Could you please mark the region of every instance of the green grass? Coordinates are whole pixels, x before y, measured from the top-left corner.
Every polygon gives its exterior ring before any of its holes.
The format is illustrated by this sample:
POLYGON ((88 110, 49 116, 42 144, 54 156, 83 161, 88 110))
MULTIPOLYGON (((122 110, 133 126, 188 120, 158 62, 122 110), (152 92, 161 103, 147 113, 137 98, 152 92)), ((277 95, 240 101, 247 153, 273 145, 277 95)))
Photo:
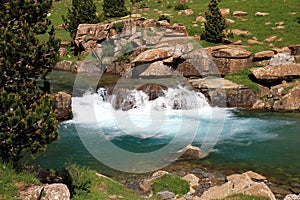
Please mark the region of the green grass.
POLYGON ((0 177, 1 175, 0 182, 0 199, 6 199, 4 200, 15 199, 18 195, 19 186, 20 187, 25 186, 29 186, 35 184, 40 184, 40 182, 35 178, 33 174, 31 174, 24 172, 16 172, 11 166, 6 164, 0 163, 0 177))
POLYGON ((254 196, 242 194, 238 194, 234 195, 227 197, 221 200, 269 200, 269 198, 263 197, 254 196))
POLYGON ((250 75, 252 74, 250 70, 248 69, 242 69, 237 72, 232 74, 226 74, 224 78, 229 80, 235 83, 243 85, 248 87, 252 89, 254 91, 252 92, 258 93, 260 90, 258 84, 254 82, 250 79, 250 75))
MULTIPOLYGON (((247 37, 239 36, 235 36, 231 39, 234 41, 241 40, 243 44, 247 45, 246 41, 250 38, 255 37, 260 41, 262 41, 271 36, 276 35, 278 39, 282 37, 284 41, 280 42, 275 41, 273 44, 277 47, 281 47, 300 43, 298 35, 300 31, 300 25, 297 21, 298 14, 294 15, 288 14, 291 12, 299 12, 300 8, 299 0, 275 0, 269 1, 249 0, 245 1, 241 0, 234 1, 230 0, 222 0, 219 5, 220 8, 230 8, 231 14, 226 17, 235 20, 234 24, 229 25, 228 29, 236 28, 238 29, 251 31, 252 35, 247 37), (240 10, 248 12, 248 15, 241 18, 236 18, 230 15, 236 10, 240 10), (284 22, 285 29, 272 30, 276 22, 284 22), (260 12, 267 12, 271 14, 263 17, 255 17, 254 14, 259 11, 260 12), (265 22, 271 22, 271 25, 265 25, 265 22)), ((204 16, 204 12, 207 8, 209 0, 199 0, 188 3, 186 5, 193 10, 194 14, 187 16, 184 15, 178 16, 178 11, 174 9, 178 2, 174 0, 172 1, 144 0, 133 5, 127 0, 126 3, 127 6, 133 14, 138 13, 147 18, 157 19, 162 15, 170 16, 171 24, 180 23, 185 25, 189 34, 192 35, 200 35, 203 29, 200 28, 201 23, 195 21, 196 17, 200 15, 204 16), (146 5, 150 10, 137 11, 142 5, 146 5), (198 27, 193 27, 194 24, 198 24, 198 27)), ((49 18, 54 26, 62 25, 62 20, 61 16, 67 14, 67 10, 71 5, 71 0, 62 0, 53 3, 54 6, 51 12, 51 16, 49 18)), ((266 42, 262 45, 248 45, 250 46, 249 50, 256 52, 271 49, 266 42)), ((68 32, 64 30, 57 30, 57 36, 63 41, 68 41, 71 39, 68 32)), ((97 8, 99 15, 102 11, 102 1, 95 1, 97 8)), ((215 45, 204 41, 200 41, 200 44, 205 47, 215 45)))
POLYGON ((177 176, 167 174, 155 180, 154 184, 153 184, 152 188, 154 192, 155 193, 163 191, 169 191, 174 193, 183 195, 189 192, 189 184, 187 181, 183 180, 177 176))
POLYGON ((72 199, 79 200, 95 200, 102 199, 106 200, 110 196, 115 196, 119 199, 120 198, 126 200, 130 200, 134 199, 138 200, 143 198, 136 193, 136 192, 128 189, 123 185, 111 179, 104 177, 96 175, 96 171, 86 168, 78 166, 73 164, 68 166, 63 170, 59 172, 63 178, 64 182, 71 188, 72 199))

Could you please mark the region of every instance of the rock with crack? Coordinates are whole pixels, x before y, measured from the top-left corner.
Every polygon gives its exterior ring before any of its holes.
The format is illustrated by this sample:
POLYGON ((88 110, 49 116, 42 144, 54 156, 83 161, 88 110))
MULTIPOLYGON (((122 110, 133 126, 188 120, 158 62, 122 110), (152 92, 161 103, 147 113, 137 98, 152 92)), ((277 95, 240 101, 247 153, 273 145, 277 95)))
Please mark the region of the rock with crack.
MULTIPOLYGON (((244 194, 257 196, 266 197, 270 199, 271 200, 276 200, 275 196, 265 183, 261 182, 257 182, 253 181, 251 177, 246 173, 240 175, 236 175, 229 177, 229 181, 224 184, 220 186, 216 186, 212 187, 207 191, 203 193, 203 195, 198 199, 202 200, 222 199, 235 194, 244 194)), ((250 173, 253 174, 253 172, 250 173)))

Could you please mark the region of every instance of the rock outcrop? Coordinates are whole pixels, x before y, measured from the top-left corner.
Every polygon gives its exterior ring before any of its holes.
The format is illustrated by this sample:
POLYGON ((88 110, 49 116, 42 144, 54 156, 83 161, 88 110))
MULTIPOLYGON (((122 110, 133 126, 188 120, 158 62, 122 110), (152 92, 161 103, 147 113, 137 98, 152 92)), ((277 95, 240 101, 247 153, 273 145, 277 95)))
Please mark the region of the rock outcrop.
POLYGON ((225 75, 229 73, 233 73, 241 69, 250 67, 252 63, 252 53, 239 46, 231 45, 224 45, 220 46, 208 48, 207 49, 210 54, 220 73, 220 75, 225 75))
POLYGON ((245 86, 237 84, 225 79, 221 78, 207 78, 203 79, 198 79, 190 80, 191 85, 198 91, 202 92, 207 98, 212 106, 225 107, 238 107, 251 108, 256 99, 256 94, 249 88, 245 86))
POLYGON ((253 105, 252 109, 259 110, 263 109, 267 110, 284 111, 300 111, 300 105, 299 101, 300 93, 300 84, 299 80, 294 82, 290 82, 290 83, 285 82, 281 84, 274 86, 272 86, 270 90, 269 90, 263 94, 261 96, 253 105))
POLYGON ((286 64, 288 65, 269 66, 257 68, 252 68, 251 71, 255 77, 257 79, 263 81, 269 81, 284 80, 288 80, 294 78, 299 78, 300 76, 300 64, 286 64))
MULTIPOLYGON (((91 52, 92 48, 96 48, 97 44, 101 44, 101 42, 109 38, 113 39, 117 37, 115 28, 116 24, 122 24, 123 26, 122 31, 130 37, 136 34, 134 31, 137 29, 142 28, 158 27, 159 28, 169 29, 181 34, 187 36, 186 28, 182 25, 178 24, 171 25, 165 21, 156 21, 152 19, 147 20, 143 18, 136 18, 132 19, 128 19, 116 21, 109 23, 87 24, 80 24, 78 27, 75 39, 76 49, 81 54, 85 54, 91 52)), ((156 39, 158 39, 154 37, 150 38, 144 35, 138 39, 132 38, 134 43, 138 46, 145 42, 149 44, 156 39)), ((138 32, 136 36, 140 36, 138 32)))
POLYGON ((64 120, 71 119, 72 117, 72 111, 71 107, 72 101, 71 95, 64 92, 59 92, 53 95, 55 101, 54 105, 54 109, 58 110, 58 119, 60 120, 64 120))
MULTIPOLYGON (((211 187, 208 191, 204 192, 202 196, 198 200, 203 200, 222 199, 235 194, 244 194, 257 196, 266 197, 270 199, 271 200, 277 200, 272 192, 264 182, 257 182, 257 177, 262 178, 256 174, 254 178, 253 177, 246 173, 239 175, 234 175, 227 177, 228 182, 220 186, 211 187)), ((253 175, 253 171, 251 174, 253 175)))

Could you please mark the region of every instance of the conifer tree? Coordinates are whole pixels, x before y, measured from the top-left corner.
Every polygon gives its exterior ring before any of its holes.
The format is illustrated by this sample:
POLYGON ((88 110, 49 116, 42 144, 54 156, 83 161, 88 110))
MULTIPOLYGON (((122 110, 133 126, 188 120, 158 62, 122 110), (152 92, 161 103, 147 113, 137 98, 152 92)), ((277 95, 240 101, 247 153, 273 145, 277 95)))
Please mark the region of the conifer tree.
POLYGON ((118 17, 123 17, 129 14, 125 5, 125 0, 104 0, 103 5, 103 10, 104 16, 109 18, 118 17))
POLYGON ((47 14, 52 6, 52 0, 30 0, 26 1, 20 0, 1 0, 0 3, 0 103, 0 160, 5 161, 12 161, 16 163, 21 157, 23 152, 35 153, 40 150, 45 149, 45 146, 57 138, 57 114, 52 110, 53 101, 49 94, 50 90, 49 83, 46 79, 46 75, 50 72, 51 68, 56 62, 57 54, 59 46, 59 41, 54 38, 54 27, 48 33, 49 37, 48 41, 40 41, 36 36, 47 33, 50 22, 47 18, 47 14))
POLYGON ((217 43, 221 42, 223 37, 224 37, 223 31, 226 27, 225 20, 221 13, 219 8, 218 5, 218 0, 210 0, 208 7, 208 11, 205 12, 205 16, 206 20, 205 25, 205 30, 201 37, 207 41, 215 43, 217 43))
POLYGON ((96 16, 96 11, 97 11, 95 3, 91 0, 72 0, 72 8, 67 10, 69 11, 68 12, 67 17, 63 16, 62 17, 64 22, 65 28, 70 34, 71 38, 75 39, 74 38, 76 34, 78 25, 81 24, 90 24, 97 23, 101 21, 99 17, 96 16))

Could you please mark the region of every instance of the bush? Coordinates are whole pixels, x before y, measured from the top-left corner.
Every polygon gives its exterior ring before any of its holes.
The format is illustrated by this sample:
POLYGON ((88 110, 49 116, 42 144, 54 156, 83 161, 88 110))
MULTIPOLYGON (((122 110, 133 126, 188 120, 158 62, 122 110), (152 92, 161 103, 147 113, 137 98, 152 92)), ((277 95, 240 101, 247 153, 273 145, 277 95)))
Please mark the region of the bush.
POLYGON ((300 24, 300 17, 299 15, 296 19, 297 23, 300 24))
POLYGON ((208 11, 205 12, 205 17, 207 21, 205 23, 205 32, 200 36, 204 39, 209 42, 218 43, 222 42, 222 38, 224 37, 223 31, 226 27, 225 20, 221 13, 219 8, 218 5, 218 0, 210 0, 210 2, 208 6, 208 11))
POLYGON ((123 17, 129 14, 125 5, 125 1, 123 0, 104 0, 103 5, 103 10, 104 16, 109 18, 118 17, 123 17))
POLYGON ((113 24, 113 28, 118 32, 116 33, 121 33, 123 29, 124 25, 124 23, 122 22, 118 22, 113 24))
POLYGON ((169 191, 174 193, 183 195, 189 192, 189 183, 186 181, 181 179, 180 177, 173 175, 172 175, 167 174, 155 180, 153 186, 152 186, 154 193, 160 192, 163 191, 169 191))
POLYGON ((95 3, 91 0, 72 0, 72 8, 68 10, 67 17, 63 16, 62 17, 62 18, 64 22, 64 26, 65 30, 69 32, 72 39, 73 37, 73 40, 76 35, 78 25, 86 23, 89 24, 97 23, 101 21, 101 18, 96 16, 96 11, 97 11, 95 3))
POLYGON ((57 174, 63 178, 63 183, 67 185, 70 190, 72 196, 74 195, 78 195, 91 192, 91 188, 93 184, 93 180, 94 180, 96 176, 95 172, 86 168, 78 166, 78 165, 73 164, 67 166, 63 169, 57 172, 57 174))
POLYGON ((142 1, 143 0, 130 0, 132 4, 135 4, 142 1))
POLYGON ((179 3, 175 5, 174 8, 175 11, 184 10, 189 9, 189 6, 186 4, 179 3))
POLYGON ((159 19, 157 20, 159 21, 166 20, 169 24, 170 22, 170 18, 168 16, 164 15, 160 15, 159 19))

